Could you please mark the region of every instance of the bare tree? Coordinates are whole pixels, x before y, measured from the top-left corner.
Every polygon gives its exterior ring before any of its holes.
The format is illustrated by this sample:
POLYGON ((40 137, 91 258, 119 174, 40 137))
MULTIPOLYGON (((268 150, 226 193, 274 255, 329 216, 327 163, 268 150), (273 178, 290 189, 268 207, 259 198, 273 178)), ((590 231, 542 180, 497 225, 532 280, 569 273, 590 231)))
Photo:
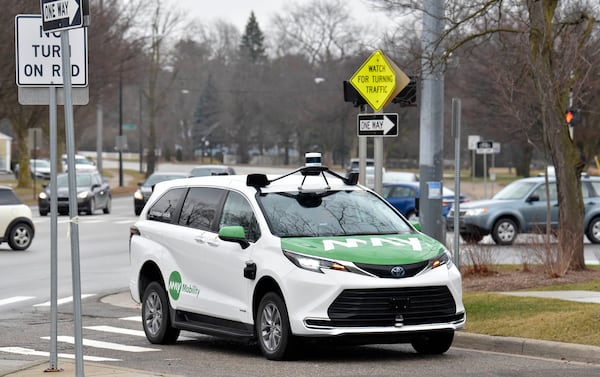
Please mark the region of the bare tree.
MULTIPOLYGON (((599 11, 597 3, 584 1, 577 2, 552 0, 544 1, 528 0, 518 4, 492 0, 466 2, 462 1, 446 2, 446 21, 448 28, 438 44, 446 46, 446 56, 470 42, 497 33, 517 33, 525 36, 528 49, 528 76, 532 82, 540 118, 539 123, 556 169, 561 223, 558 232, 559 246, 558 255, 559 273, 565 273, 569 269, 585 269, 583 254, 583 205, 580 178, 584 165, 576 145, 571 138, 565 125, 564 114, 568 104, 570 91, 577 93, 577 84, 581 85, 581 78, 586 77, 591 68, 583 58, 583 52, 592 48, 591 38, 599 11)), ((420 2, 405 0, 372 0, 372 2, 397 11, 407 10, 411 12, 418 10, 420 2)))

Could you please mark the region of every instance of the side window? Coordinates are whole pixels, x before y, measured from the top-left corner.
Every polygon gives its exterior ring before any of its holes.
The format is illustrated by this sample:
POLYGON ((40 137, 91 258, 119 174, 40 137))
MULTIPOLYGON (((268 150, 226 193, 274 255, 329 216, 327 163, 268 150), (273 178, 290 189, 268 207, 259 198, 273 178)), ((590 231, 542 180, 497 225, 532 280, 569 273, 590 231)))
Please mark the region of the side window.
POLYGON ((237 225, 244 227, 248 240, 254 242, 260 238, 260 230, 252 208, 246 199, 239 193, 231 191, 226 200, 220 222, 219 227, 237 225))
POLYGON ((13 191, 6 189, 1 189, 0 192, 0 205, 8 205, 21 204, 20 200, 13 191))
POLYGON ((216 230, 217 212, 225 191, 217 188, 197 187, 191 187, 182 208, 181 214, 179 220, 180 225, 203 230, 216 230))
POLYGON ((153 204, 148 213, 147 219, 152 220, 169 223, 173 223, 176 209, 181 198, 185 191, 185 188, 177 188, 171 190, 167 192, 158 200, 153 204))
MULTIPOLYGON (((589 184, 592 187, 589 189, 589 193, 588 196, 591 197, 596 197, 600 196, 600 181, 590 181, 589 184)), ((584 189, 584 197, 587 197, 584 189)), ((581 184, 585 187, 586 187, 589 185, 581 184)))
MULTIPOLYGON (((539 196, 539 200, 542 201, 546 201, 547 199, 546 190, 546 186, 547 185, 543 184, 536 188, 532 194, 533 195, 535 195, 539 196)), ((557 200, 557 191, 556 184, 554 183, 550 183, 549 190, 550 200, 557 200)))

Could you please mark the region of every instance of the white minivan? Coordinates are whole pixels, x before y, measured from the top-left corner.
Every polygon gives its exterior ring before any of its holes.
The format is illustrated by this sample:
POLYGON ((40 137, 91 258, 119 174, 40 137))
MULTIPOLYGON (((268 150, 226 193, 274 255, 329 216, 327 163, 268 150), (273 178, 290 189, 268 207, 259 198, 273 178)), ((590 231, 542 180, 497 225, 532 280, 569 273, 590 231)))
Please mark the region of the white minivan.
POLYGON ((444 245, 420 232, 375 192, 357 183, 357 173, 343 177, 324 166, 312 163, 288 174, 277 176, 258 174, 213 176, 179 179, 158 183, 137 222, 131 228, 129 245, 131 266, 130 289, 133 299, 141 304, 142 326, 149 341, 153 343, 174 343, 182 330, 239 339, 256 340, 266 359, 281 360, 292 354, 296 345, 307 339, 346 338, 359 343, 410 343, 417 352, 428 354, 445 353, 452 344, 455 331, 464 328, 466 317, 462 299, 461 276, 444 245))

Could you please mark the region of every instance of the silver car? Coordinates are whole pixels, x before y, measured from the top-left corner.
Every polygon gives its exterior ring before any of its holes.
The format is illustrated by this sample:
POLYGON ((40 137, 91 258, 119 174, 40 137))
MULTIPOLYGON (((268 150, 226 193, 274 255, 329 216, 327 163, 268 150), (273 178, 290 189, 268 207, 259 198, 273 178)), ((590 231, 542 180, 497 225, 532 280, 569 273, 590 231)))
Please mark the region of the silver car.
MULTIPOLYGON (((460 205, 459 232, 462 239, 468 243, 476 243, 482 240, 484 236, 490 234, 497 245, 512 245, 519 233, 544 233, 546 229, 548 208, 547 197, 549 197, 550 213, 550 224, 553 230, 559 226, 559 208, 556 183, 555 177, 549 177, 549 185, 546 191, 545 177, 534 177, 516 180, 505 187, 491 199, 485 200, 472 201, 460 205)), ((582 177, 582 186, 585 209, 584 222, 585 234, 592 243, 600 243, 600 177, 582 177)), ((455 212, 453 207, 447 216, 447 226, 449 230, 454 231, 454 220, 455 212)))

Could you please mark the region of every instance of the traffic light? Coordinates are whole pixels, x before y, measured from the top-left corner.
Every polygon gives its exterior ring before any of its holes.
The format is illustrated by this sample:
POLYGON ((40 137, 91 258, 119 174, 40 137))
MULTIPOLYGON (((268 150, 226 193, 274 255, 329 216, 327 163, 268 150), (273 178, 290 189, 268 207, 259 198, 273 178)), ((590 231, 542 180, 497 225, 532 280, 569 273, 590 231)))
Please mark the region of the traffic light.
POLYGON ((574 126, 580 123, 581 121, 581 113, 579 109, 571 108, 566 110, 565 115, 565 120, 568 126, 574 126))

